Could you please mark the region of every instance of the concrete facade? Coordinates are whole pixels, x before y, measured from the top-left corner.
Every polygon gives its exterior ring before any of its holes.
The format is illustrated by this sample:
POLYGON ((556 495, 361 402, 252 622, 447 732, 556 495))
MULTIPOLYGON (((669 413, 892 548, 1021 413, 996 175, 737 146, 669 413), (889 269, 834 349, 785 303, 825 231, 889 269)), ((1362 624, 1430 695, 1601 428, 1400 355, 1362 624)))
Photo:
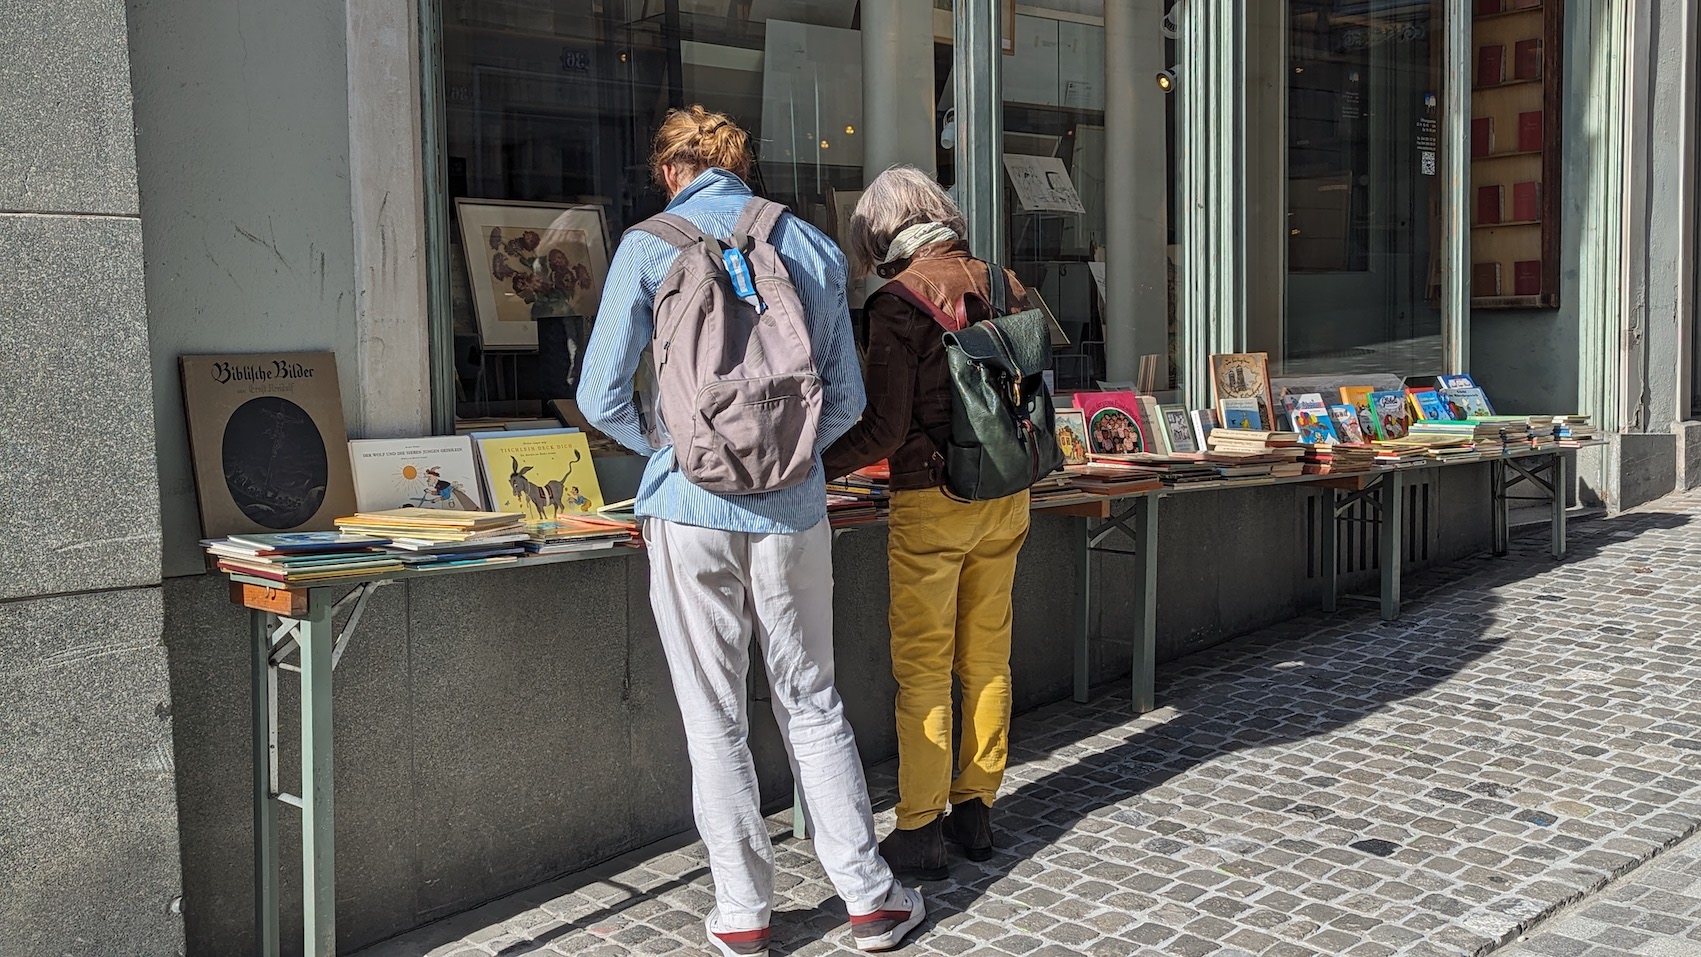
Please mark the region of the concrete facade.
POLYGON ((8 514, 0 544, 0 817, 0 952, 10 957, 115 954, 173 955, 183 950, 171 710, 162 636, 159 499, 153 460, 152 378, 147 371, 148 336, 125 14, 118 0, 20 1, 0 23, 0 175, 0 261, 11 266, 0 286, 0 322, 11 346, 0 354, 0 418, 0 484, 9 490, 8 514))

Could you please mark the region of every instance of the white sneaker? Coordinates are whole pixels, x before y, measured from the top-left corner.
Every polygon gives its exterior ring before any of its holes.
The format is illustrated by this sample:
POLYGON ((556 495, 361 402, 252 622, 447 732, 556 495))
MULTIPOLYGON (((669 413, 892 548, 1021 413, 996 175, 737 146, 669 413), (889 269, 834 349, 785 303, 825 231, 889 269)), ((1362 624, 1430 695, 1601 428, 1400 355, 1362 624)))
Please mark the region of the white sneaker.
POLYGON ((752 930, 735 930, 719 929, 720 922, 717 908, 713 909, 705 922, 705 929, 708 941, 723 957, 763 957, 769 953, 769 929, 765 927, 752 930))
POLYGON ((858 950, 868 952, 889 950, 899 945, 907 933, 916 927, 925 918, 925 908, 920 890, 907 888, 896 882, 886 898, 872 913, 850 916, 852 938, 858 950))

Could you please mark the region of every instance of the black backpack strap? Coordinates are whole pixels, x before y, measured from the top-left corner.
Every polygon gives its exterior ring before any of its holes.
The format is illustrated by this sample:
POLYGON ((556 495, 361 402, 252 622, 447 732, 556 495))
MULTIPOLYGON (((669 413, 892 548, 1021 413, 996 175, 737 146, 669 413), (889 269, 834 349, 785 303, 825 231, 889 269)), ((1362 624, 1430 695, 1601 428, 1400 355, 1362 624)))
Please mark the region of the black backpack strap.
POLYGON ((660 213, 635 225, 627 230, 627 234, 634 232, 643 232, 658 237, 678 249, 686 249, 700 242, 707 243, 711 248, 718 247, 718 242, 684 217, 669 213, 660 213))
POLYGON ((787 208, 782 204, 752 195, 745 205, 732 231, 736 244, 742 249, 744 245, 741 238, 746 236, 759 241, 768 242, 770 233, 787 208))
POLYGON ((1013 293, 1009 285, 1009 277, 1005 270, 995 263, 989 261, 985 263, 988 270, 988 286, 991 299, 989 304, 994 318, 1009 314, 1008 306, 1013 293))

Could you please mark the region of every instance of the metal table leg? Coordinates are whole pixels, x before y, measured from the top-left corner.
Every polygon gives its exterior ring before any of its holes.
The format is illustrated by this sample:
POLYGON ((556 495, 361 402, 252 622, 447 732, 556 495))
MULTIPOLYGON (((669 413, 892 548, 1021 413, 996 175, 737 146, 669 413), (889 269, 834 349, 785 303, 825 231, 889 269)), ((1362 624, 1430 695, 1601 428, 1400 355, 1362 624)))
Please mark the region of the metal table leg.
POLYGON ((1382 481, 1380 517, 1380 550, 1379 554, 1382 620, 1395 620, 1399 616, 1401 600, 1401 567, 1403 556, 1403 503, 1405 482, 1402 471, 1394 470, 1385 475, 1382 481))
POLYGON ((1493 526, 1493 536, 1492 553, 1496 556, 1505 556, 1509 550, 1509 538, 1510 504, 1507 493, 1508 489, 1507 468, 1505 462, 1502 460, 1490 462, 1491 492, 1491 506, 1493 526))
POLYGON ((1092 531, 1090 518, 1081 517, 1074 521, 1078 535, 1075 544, 1074 668, 1073 701, 1085 704, 1089 699, 1090 686, 1091 602, 1092 596, 1091 573, 1092 531))
POLYGON ((1564 453, 1556 451, 1552 456, 1550 470, 1552 556, 1557 560, 1561 560, 1565 557, 1567 548, 1567 498, 1570 484, 1568 479, 1569 463, 1564 453))
POLYGON ((251 691, 255 884, 255 912, 256 954, 260 957, 278 957, 280 950, 279 876, 276 768, 277 764, 276 728, 277 672, 271 662, 271 615, 264 611, 250 610, 252 660, 251 691))
POLYGON ((1155 648, 1156 644, 1158 496, 1154 494, 1141 495, 1135 502, 1133 518, 1135 529, 1135 631, 1133 651, 1132 696, 1134 713, 1142 714, 1155 709, 1155 648))
POLYGON ((298 634, 301 681, 301 783, 304 949, 304 957, 333 957, 336 951, 335 928, 334 799, 332 713, 332 655, 335 642, 328 605, 315 588, 308 619, 302 621, 298 634))
POLYGON ((1338 517, 1338 495, 1334 488, 1326 487, 1321 490, 1321 507, 1323 522, 1319 552, 1319 558, 1324 587, 1322 607, 1326 613, 1334 613, 1338 607, 1338 568, 1337 545, 1339 536, 1338 517))

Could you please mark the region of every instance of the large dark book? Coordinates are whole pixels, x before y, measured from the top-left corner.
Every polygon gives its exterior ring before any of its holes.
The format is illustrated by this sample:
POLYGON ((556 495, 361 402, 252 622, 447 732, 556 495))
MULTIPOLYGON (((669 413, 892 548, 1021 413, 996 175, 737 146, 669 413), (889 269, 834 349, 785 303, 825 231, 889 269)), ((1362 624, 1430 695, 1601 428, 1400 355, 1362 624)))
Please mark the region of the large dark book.
POLYGON ((1477 48, 1477 73, 1476 84, 1480 87, 1496 86, 1504 82, 1504 59, 1505 49, 1503 45, 1487 45, 1477 48))
POLYGON ((1490 156, 1494 149, 1494 123, 1492 117, 1476 117, 1471 119, 1470 142, 1470 153, 1473 158, 1490 156))
POLYGON ((1517 41, 1514 48, 1513 77, 1517 80, 1533 80, 1541 78, 1543 71, 1543 50, 1541 37, 1517 41))
POLYGON ((1504 186, 1496 184, 1478 187, 1476 201, 1477 225, 1491 225, 1503 222, 1504 186))
POLYGON ((1502 295, 1501 266, 1498 262, 1473 263, 1471 295, 1475 297, 1497 297, 1502 295))
POLYGON ((1540 110, 1519 113, 1518 148, 1521 152, 1541 152, 1544 147, 1544 115, 1540 110))
POLYGON ((1536 222, 1541 220, 1540 197, 1540 184, 1535 182, 1521 182, 1513 185, 1513 208, 1512 219, 1517 222, 1536 222))
POLYGON ((1514 294, 1518 296, 1539 296, 1542 292, 1542 264, 1540 260, 1530 260, 1514 262, 1514 294))

